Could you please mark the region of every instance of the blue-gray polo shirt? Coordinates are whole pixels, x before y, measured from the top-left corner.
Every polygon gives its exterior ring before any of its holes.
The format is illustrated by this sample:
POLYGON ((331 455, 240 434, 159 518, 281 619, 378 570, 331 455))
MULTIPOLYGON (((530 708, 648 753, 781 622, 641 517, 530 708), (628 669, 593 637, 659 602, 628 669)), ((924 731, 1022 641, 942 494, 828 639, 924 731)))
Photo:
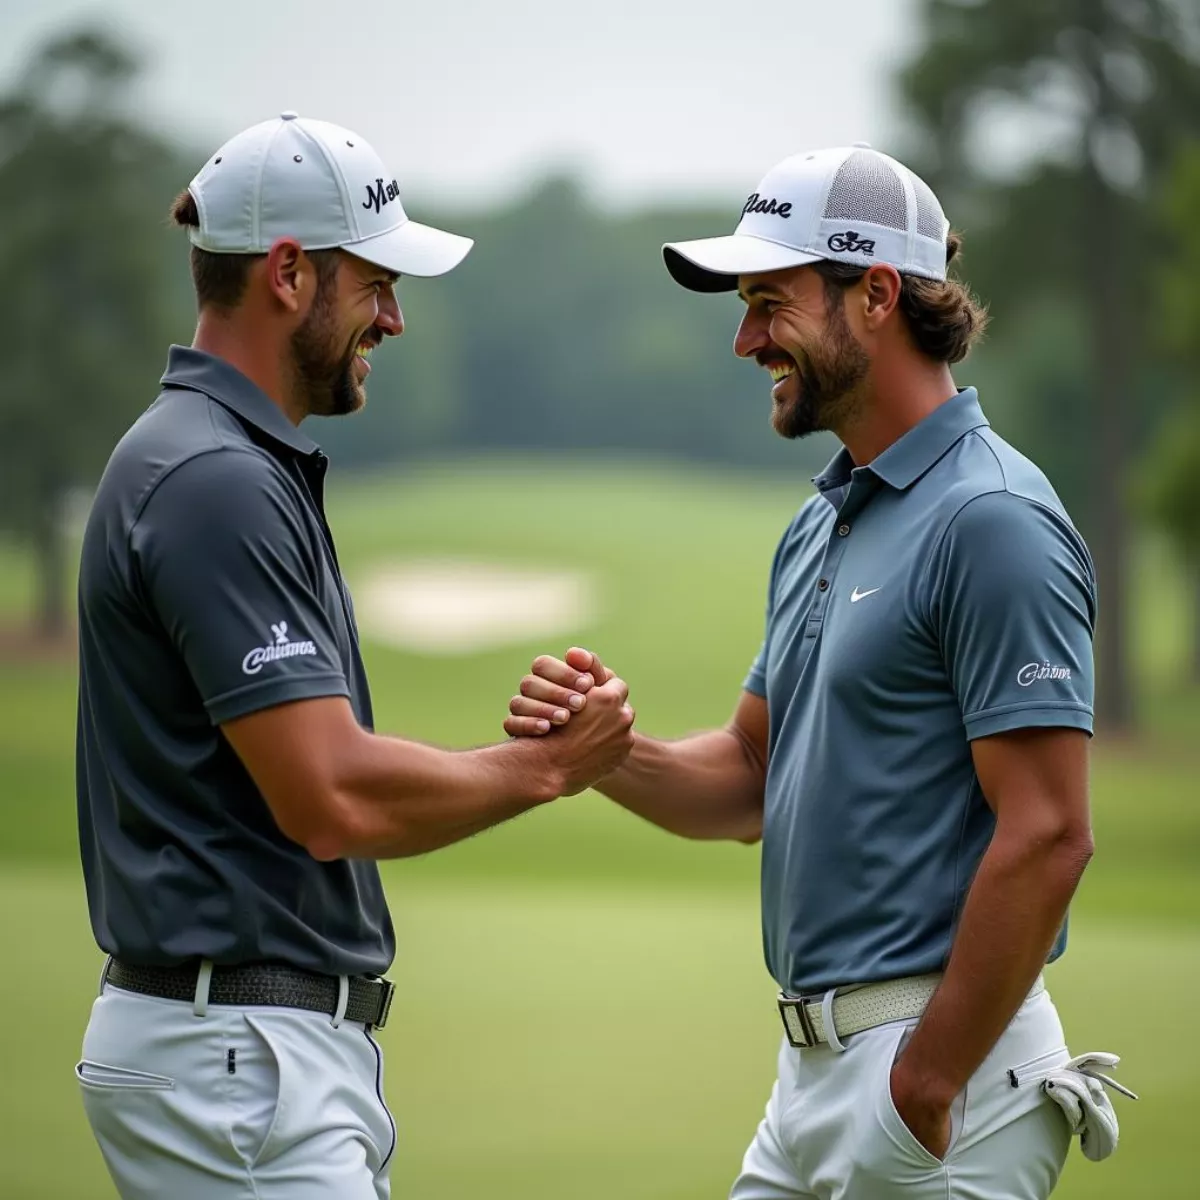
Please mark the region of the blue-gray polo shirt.
MULTIPOLYGON (((968 889, 995 825, 973 768, 971 740, 1026 727, 1060 726, 1092 731, 1095 578, 1089 552, 1043 473, 990 429, 973 389, 964 389, 867 465, 857 468, 843 449, 815 482, 819 492, 801 508, 778 546, 770 576, 765 641, 744 686, 768 701, 770 726, 762 858, 763 935, 767 966, 780 987, 795 995, 943 969, 968 889)), ((1050 957, 1065 949, 1065 924, 1050 957)))
POLYGON ((360 861, 319 862, 280 831, 265 801, 219 728, 223 722, 289 701, 346 695, 361 726, 372 728, 371 704, 352 609, 322 505, 327 459, 252 382, 225 361, 193 349, 172 346, 161 394, 116 446, 97 490, 83 539, 79 583, 80 678, 77 747, 77 794, 81 853, 93 930, 100 948, 133 964, 170 966, 204 957, 225 965, 269 960, 330 974, 378 974, 394 955, 393 931, 375 863, 360 861))

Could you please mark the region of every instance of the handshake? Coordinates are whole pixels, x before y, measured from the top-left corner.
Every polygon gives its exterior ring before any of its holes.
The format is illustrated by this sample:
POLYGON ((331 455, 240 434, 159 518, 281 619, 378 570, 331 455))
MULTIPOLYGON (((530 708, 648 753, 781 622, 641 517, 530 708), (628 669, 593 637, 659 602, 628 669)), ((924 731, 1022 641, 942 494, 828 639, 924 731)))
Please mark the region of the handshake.
POLYGON ((576 795, 621 767, 634 747, 634 712, 628 703, 628 685, 605 666, 596 655, 585 649, 572 647, 561 660, 547 655, 539 656, 520 684, 520 693, 512 698, 503 729, 512 738, 545 739, 530 750, 559 780, 558 795, 576 795))

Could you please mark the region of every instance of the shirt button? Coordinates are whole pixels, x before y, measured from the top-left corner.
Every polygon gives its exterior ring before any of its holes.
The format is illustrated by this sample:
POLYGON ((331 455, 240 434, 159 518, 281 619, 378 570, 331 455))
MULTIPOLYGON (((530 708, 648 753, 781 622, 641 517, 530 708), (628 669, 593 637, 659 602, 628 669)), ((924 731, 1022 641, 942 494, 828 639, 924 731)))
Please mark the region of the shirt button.
POLYGON ((829 581, 823 578, 819 580, 818 587, 819 591, 823 592, 827 590, 829 586, 829 581))
POLYGON ((843 523, 837 529, 838 536, 845 537, 850 533, 850 525, 843 523))

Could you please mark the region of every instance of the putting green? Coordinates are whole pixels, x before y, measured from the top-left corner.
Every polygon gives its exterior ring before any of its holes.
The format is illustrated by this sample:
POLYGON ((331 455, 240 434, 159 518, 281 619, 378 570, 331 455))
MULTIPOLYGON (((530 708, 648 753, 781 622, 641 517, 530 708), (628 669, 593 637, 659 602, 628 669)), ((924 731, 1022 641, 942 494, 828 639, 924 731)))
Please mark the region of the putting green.
MULTIPOLYGON (((405 864, 393 864, 386 874, 402 945, 393 974, 401 986, 384 1041, 388 1055, 388 1094, 402 1133, 394 1177, 395 1197, 598 1200, 695 1200, 723 1196, 770 1089, 778 1030, 760 954, 754 889, 550 883, 471 883, 425 878, 405 864)), ((1114 1160, 1092 1165, 1075 1152, 1058 1196, 1106 1200, 1146 1194, 1164 1200, 1195 1195, 1190 1152, 1190 1087, 1200 1075, 1189 997, 1200 980, 1200 934, 1187 930, 1094 921, 1077 923, 1071 953, 1047 975, 1076 1050, 1108 1048, 1124 1055, 1119 1075, 1144 1096, 1137 1104, 1118 1099, 1124 1139, 1114 1160)), ((0 1093, 0 1195, 13 1200, 114 1200, 81 1112, 71 1072, 100 962, 87 927, 82 889, 72 868, 8 868, 0 882, 0 1011, 21 1015, 0 1025, 0 1056, 7 1086, 0 1093)))

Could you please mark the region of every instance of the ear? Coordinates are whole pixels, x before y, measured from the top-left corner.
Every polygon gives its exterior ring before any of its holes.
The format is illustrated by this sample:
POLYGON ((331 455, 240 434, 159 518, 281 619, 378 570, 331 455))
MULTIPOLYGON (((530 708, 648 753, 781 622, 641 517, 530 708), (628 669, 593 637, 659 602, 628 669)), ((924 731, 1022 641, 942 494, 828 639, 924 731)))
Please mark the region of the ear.
POLYGON ((275 298, 288 312, 297 313, 307 306, 315 289, 312 266, 297 241, 291 238, 282 238, 274 242, 267 254, 266 271, 268 285, 275 298))
POLYGON ((867 329, 872 332, 877 331, 896 308, 900 298, 902 283, 901 277, 894 267, 882 264, 868 269, 860 282, 863 306, 862 315, 867 329))

